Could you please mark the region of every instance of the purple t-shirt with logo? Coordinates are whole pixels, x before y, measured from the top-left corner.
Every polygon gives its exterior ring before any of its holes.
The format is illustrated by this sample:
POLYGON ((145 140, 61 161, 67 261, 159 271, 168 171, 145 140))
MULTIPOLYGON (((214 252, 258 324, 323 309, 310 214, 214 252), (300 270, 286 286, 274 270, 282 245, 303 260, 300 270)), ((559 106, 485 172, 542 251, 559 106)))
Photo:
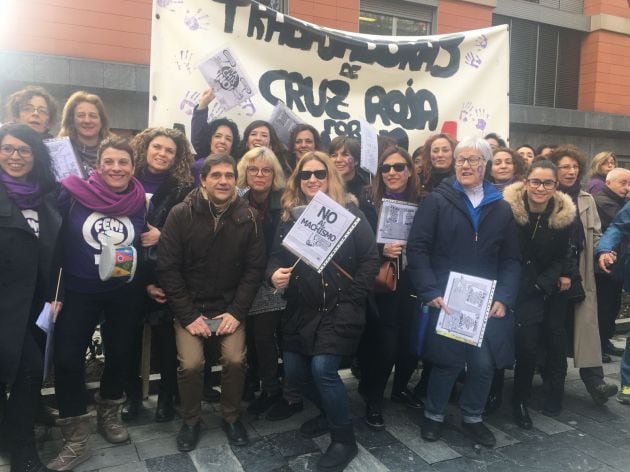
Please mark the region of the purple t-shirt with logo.
POLYGON ((69 198, 64 202, 63 195, 60 204, 68 220, 64 226, 62 237, 64 249, 63 264, 65 288, 82 293, 98 293, 110 291, 120 287, 126 283, 126 278, 111 278, 106 281, 101 281, 99 274, 99 264, 102 242, 108 240, 112 246, 123 246, 134 245, 138 250, 140 235, 144 227, 145 210, 144 205, 136 214, 129 216, 108 216, 87 208, 75 200, 69 198))

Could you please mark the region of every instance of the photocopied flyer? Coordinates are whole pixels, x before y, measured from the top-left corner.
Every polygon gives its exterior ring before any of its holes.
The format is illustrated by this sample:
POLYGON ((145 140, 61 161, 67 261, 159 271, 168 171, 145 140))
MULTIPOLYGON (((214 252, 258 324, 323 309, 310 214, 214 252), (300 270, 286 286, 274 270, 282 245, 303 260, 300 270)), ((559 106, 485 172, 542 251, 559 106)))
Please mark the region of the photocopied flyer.
POLYGON ((313 198, 298 218, 292 228, 283 239, 282 245, 303 261, 312 267, 320 274, 348 236, 360 221, 360 219, 320 191, 313 198))
POLYGON ((206 57, 199 66, 200 71, 207 83, 213 87, 216 95, 217 99, 226 112, 256 94, 257 92, 251 81, 247 77, 241 65, 232 51, 227 47, 221 49, 206 57))
POLYGON ((378 220, 376 241, 380 244, 395 243, 406 243, 410 232, 414 217, 418 209, 418 205, 406 202, 388 199, 382 199, 381 207, 378 220))
POLYGON ((448 314, 441 309, 436 328, 436 333, 462 342, 480 347, 482 343, 496 285, 496 280, 491 280, 455 272, 450 272, 444 298, 449 310, 448 314))
POLYGON ((84 179, 83 172, 72 147, 69 137, 48 139, 43 141, 51 157, 51 161, 56 180, 60 181, 70 175, 76 175, 84 179))

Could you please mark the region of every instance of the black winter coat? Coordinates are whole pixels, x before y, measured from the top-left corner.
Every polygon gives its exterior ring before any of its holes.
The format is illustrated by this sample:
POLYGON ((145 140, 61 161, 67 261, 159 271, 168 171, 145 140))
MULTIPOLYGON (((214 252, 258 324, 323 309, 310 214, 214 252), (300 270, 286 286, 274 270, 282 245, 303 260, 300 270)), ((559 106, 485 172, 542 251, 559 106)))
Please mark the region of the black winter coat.
POLYGON ((511 208, 519 230, 519 239, 523 261, 521 281, 517 299, 514 309, 516 322, 523 325, 528 325, 542 322, 545 308, 545 300, 557 290, 557 282, 565 265, 568 252, 571 224, 576 217, 576 207, 569 196, 561 192, 557 191, 549 202, 545 211, 540 214, 530 213, 526 205, 525 185, 521 182, 505 187, 504 198, 511 208))
MULTIPOLYGON (((313 269, 301 262, 294 268, 285 294, 287 304, 282 325, 284 350, 307 355, 328 354, 353 355, 356 351, 365 322, 365 306, 366 298, 371 290, 379 267, 379 260, 374 235, 363 213, 353 204, 347 204, 347 209, 362 219, 339 249, 332 260, 352 276, 353 281, 344 275, 330 262, 320 275, 313 269)), ((292 219, 280 223, 265 275, 269 279, 278 268, 292 266, 298 258, 281 246, 282 240, 296 221, 292 219)))
POLYGON ((263 234, 256 220, 256 213, 243 198, 237 197, 220 219, 216 231, 208 200, 204 196, 202 190, 198 188, 189 194, 184 201, 172 209, 163 228, 158 246, 157 277, 166 294, 169 306, 182 326, 186 326, 199 317, 201 313, 214 315, 228 312, 240 321, 244 321, 262 281, 266 261, 263 234))
POLYGON ((601 232, 604 233, 617 214, 625 204, 625 199, 615 194, 607 185, 598 194, 593 197, 596 204, 598 213, 601 223, 601 232))
MULTIPOLYGON (((510 367, 513 363, 513 317, 509 308, 513 306, 518 292, 521 267, 517 228, 510 208, 490 183, 484 182, 485 197, 481 205, 478 224, 475 225, 466 206, 464 193, 454 187, 455 181, 450 178, 444 180, 434 191, 425 198, 415 216, 407 246, 408 270, 420 301, 427 302, 444 295, 450 271, 454 271, 489 279, 497 280, 494 299, 503 302, 508 308, 506 316, 502 318, 493 317, 488 320, 483 342, 488 342, 497 367, 510 367)), ((431 309, 431 317, 425 345, 426 356, 434 363, 464 368, 467 344, 435 334, 439 310, 431 309)))
POLYGON ((8 384, 12 383, 17 372, 26 330, 35 328, 34 321, 46 302, 54 299, 58 271, 60 266, 59 236, 62 220, 56 206, 56 197, 53 192, 45 195, 38 210, 39 224, 39 239, 28 224, 20 210, 9 198, 3 185, 0 184, 0 368, 0 383, 8 384))

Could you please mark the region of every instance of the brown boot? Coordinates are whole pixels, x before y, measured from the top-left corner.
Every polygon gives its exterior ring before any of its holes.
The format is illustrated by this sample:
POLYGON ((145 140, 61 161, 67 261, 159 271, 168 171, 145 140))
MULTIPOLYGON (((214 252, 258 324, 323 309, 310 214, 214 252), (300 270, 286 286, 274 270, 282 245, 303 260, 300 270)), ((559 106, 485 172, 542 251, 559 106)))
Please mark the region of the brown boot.
POLYGON ((90 414, 86 414, 76 417, 64 418, 57 420, 57 425, 60 426, 61 432, 64 439, 64 444, 61 451, 47 466, 50 469, 60 471, 68 471, 92 457, 89 443, 90 427, 90 414))
POLYGON ((121 417, 121 410, 122 406, 125 401, 125 397, 115 400, 105 399, 101 398, 100 394, 96 392, 95 399, 97 410, 97 430, 108 442, 116 444, 128 441, 129 437, 127 430, 123 424, 121 417))

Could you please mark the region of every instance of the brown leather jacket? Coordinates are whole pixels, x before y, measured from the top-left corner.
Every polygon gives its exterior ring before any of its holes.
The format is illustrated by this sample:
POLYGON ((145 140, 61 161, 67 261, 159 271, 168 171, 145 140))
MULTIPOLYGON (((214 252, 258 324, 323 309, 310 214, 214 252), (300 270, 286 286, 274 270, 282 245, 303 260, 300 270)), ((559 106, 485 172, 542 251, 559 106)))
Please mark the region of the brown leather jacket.
POLYGON ((243 198, 238 197, 221 217, 215 231, 213 218, 210 212, 208 201, 199 188, 190 193, 183 202, 173 207, 162 230, 158 247, 157 277, 166 294, 168 303, 176 318, 183 326, 187 326, 201 314, 212 316, 227 312, 242 322, 245 318, 262 281, 266 261, 263 231, 256 222, 256 213, 243 198))

